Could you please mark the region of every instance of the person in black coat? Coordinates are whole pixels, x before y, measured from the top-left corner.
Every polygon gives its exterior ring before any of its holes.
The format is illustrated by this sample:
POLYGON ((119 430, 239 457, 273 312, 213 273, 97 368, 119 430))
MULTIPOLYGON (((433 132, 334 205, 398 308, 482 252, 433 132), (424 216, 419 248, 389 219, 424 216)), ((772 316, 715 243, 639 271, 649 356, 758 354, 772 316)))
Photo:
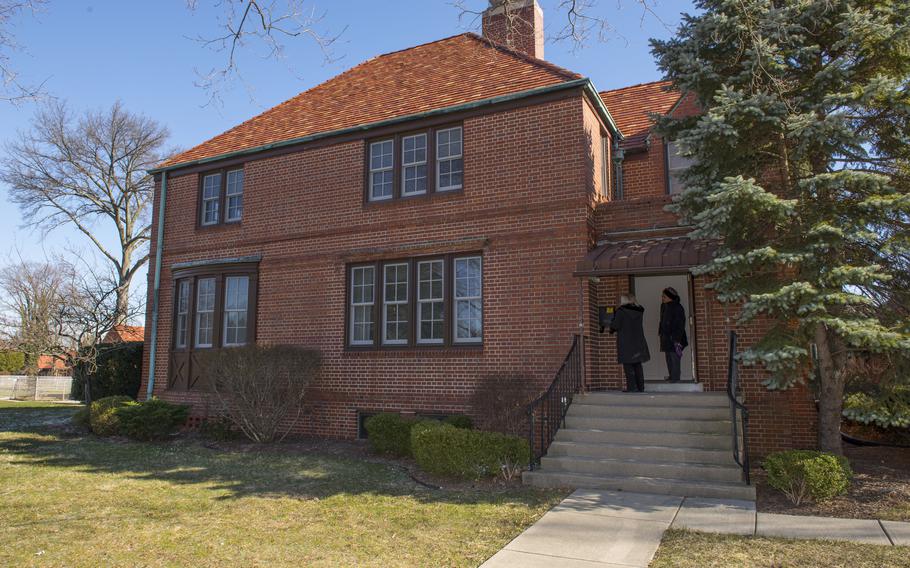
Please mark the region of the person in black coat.
POLYGON ((643 322, 644 308, 636 303, 634 296, 622 296, 621 305, 616 311, 610 324, 610 333, 617 333, 617 352, 618 362, 623 365, 628 392, 644 392, 644 379, 642 363, 650 361, 650 355, 643 329, 643 322))
POLYGON ((672 287, 663 289, 659 327, 660 347, 665 356, 670 382, 679 382, 681 375, 681 361, 684 348, 688 346, 686 331, 686 318, 685 311, 680 302, 679 293, 672 287))

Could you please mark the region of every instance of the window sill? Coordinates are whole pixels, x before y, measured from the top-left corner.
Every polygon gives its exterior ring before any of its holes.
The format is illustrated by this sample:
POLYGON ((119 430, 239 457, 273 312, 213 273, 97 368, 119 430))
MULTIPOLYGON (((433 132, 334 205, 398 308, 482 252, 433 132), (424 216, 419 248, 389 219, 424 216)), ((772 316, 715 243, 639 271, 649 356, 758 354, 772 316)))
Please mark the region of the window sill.
POLYGON ((461 356, 466 355, 475 356, 484 352, 484 346, 481 342, 476 344, 434 345, 396 346, 384 346, 380 347, 368 346, 360 347, 346 345, 342 352, 344 356, 384 357, 419 356, 431 355, 436 356, 461 356))
POLYGON ((365 208, 392 206, 396 204, 413 203, 419 203, 424 201, 431 202, 443 199, 450 196, 462 196, 465 192, 463 186, 461 189, 438 191, 434 191, 430 193, 403 196, 379 200, 371 200, 367 199, 363 202, 365 208))

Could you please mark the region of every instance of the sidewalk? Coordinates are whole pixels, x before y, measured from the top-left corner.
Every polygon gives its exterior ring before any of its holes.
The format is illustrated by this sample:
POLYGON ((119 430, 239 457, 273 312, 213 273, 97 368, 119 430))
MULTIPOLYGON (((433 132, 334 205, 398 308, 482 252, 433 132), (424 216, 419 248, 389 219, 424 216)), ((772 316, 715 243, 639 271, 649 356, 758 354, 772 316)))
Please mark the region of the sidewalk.
POLYGON ((646 568, 657 550, 664 532, 670 527, 707 532, 806 539, 844 540, 884 545, 910 545, 910 523, 902 522, 783 515, 756 512, 755 503, 750 501, 687 498, 657 495, 580 489, 576 491, 481 566, 484 568, 524 567, 611 568, 646 568))

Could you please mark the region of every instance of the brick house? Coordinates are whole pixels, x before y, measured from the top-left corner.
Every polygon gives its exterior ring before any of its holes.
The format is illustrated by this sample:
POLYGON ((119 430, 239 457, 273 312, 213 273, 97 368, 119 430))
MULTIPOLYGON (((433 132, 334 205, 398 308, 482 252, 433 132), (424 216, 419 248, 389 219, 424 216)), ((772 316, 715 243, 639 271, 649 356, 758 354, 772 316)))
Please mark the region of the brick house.
MULTIPOLYGON (((589 79, 543 60, 542 14, 535 0, 518 0, 526 30, 516 38, 508 38, 500 9, 492 6, 483 17, 484 37, 468 33, 375 57, 163 163, 155 172, 156 184, 143 388, 162 399, 193 403, 197 418, 208 412, 206 383, 194 366, 197 351, 251 342, 299 344, 319 348, 325 357, 322 375, 310 394, 302 433, 347 438, 357 437, 359 417, 382 410, 438 415, 473 412, 468 402, 479 381, 494 374, 520 373, 542 391, 548 387, 578 333, 584 337, 585 390, 620 390, 623 370, 615 363, 614 338, 599 332, 598 308, 618 303, 619 295, 634 288, 648 313, 656 313, 659 290, 670 284, 683 291, 692 340, 683 363, 687 388, 708 394, 726 389, 727 339, 734 317, 688 269, 712 251, 690 239, 665 207, 682 187, 673 174, 686 164, 669 144, 650 133, 649 113, 695 113, 696 104, 661 81, 598 93, 589 79)), ((751 452, 815 445, 813 398, 806 389, 766 392, 760 371, 745 369, 742 380, 751 415, 751 452)), ((651 386, 663 381, 662 357, 654 356, 645 369, 651 386)), ((740 329, 743 341, 754 339, 756 330, 740 329)))

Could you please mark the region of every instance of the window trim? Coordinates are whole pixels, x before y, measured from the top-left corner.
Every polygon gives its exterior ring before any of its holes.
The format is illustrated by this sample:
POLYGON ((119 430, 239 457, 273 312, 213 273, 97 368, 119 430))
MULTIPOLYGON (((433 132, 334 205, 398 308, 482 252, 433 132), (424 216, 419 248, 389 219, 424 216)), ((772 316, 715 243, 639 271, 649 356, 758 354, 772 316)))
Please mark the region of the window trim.
POLYGON ((347 288, 348 292, 347 310, 348 314, 346 319, 348 323, 347 343, 352 346, 369 346, 374 345, 378 334, 377 331, 377 316, 376 312, 377 304, 377 283, 378 279, 376 266, 372 264, 353 265, 350 269, 347 288), (355 313, 353 309, 354 305, 353 300, 354 278, 354 271, 368 268, 373 268, 373 283, 372 300, 370 303, 362 302, 356 306, 370 306, 372 314, 373 336, 372 340, 354 340, 354 321, 355 313))
POLYGON ((245 180, 245 173, 243 168, 234 168, 225 170, 224 179, 225 188, 224 211, 224 224, 231 224, 241 222, 243 218, 244 206, 245 180), (228 182, 230 175, 238 172, 241 174, 241 191, 237 194, 228 194, 228 182), (240 207, 240 216, 236 218, 230 217, 230 199, 235 196, 239 195, 241 204, 240 207))
POLYGON ((436 155, 434 170, 435 168, 436 176, 435 182, 436 186, 436 191, 441 192, 450 192, 462 190, 464 183, 464 130, 462 126, 452 126, 452 127, 436 129, 434 133, 434 143, 437 154, 438 150, 439 141, 438 137, 440 133, 455 130, 457 129, 461 131, 461 153, 457 156, 448 156, 443 160, 456 160, 460 159, 462 162, 462 184, 455 186, 442 186, 438 184, 441 176, 440 166, 442 160, 436 155))
POLYGON ((465 129, 462 121, 415 129, 404 130, 391 134, 364 139, 364 175, 363 204, 367 206, 398 202, 413 199, 432 198, 438 195, 457 194, 463 192, 465 187, 464 178, 465 166, 464 162, 465 150, 465 129), (439 190, 437 187, 438 175, 438 162, 436 158, 437 142, 437 132, 460 127, 462 134, 462 185, 457 188, 439 190), (404 189, 403 139, 420 134, 426 135, 426 192, 405 194, 404 189), (393 191, 391 197, 374 199, 372 195, 371 147, 376 143, 389 141, 393 142, 393 191))
POLYGON ((345 266, 345 305, 343 337, 344 350, 349 352, 364 351, 376 351, 454 349, 483 349, 485 323, 483 261, 483 252, 476 251, 409 257, 400 257, 351 263, 345 266), (454 341, 454 259, 475 257, 481 258, 481 339, 473 341, 454 341), (419 292, 418 271, 418 263, 443 260, 443 341, 432 343, 418 341, 418 315, 417 300, 419 292), (409 316, 408 341, 404 343, 389 344, 383 342, 385 321, 383 312, 385 304, 384 273, 386 265, 408 263, 409 293, 408 298, 409 316), (353 269, 374 266, 374 295, 373 316, 376 327, 372 342, 356 344, 351 342, 353 317, 352 302, 353 269))
POLYGON ((385 346, 406 345, 411 341, 412 337, 411 332, 415 315, 411 313, 411 297, 412 293, 411 264, 408 260, 400 262, 391 262, 383 263, 381 268, 382 272, 381 285, 383 289, 382 294, 381 318, 378 323, 381 327, 381 344, 385 346), (391 305, 404 306, 408 309, 407 332, 407 338, 403 340, 398 339, 394 340, 387 339, 386 312, 386 308, 391 305), (387 284, 386 277, 387 270, 391 267, 400 267, 405 266, 406 283, 405 301, 397 300, 391 302, 386 299, 386 288, 387 284))
POLYGON ((388 137, 367 142, 367 200, 370 202, 379 202, 391 200, 395 198, 396 191, 395 187, 396 183, 396 177, 395 173, 396 167, 396 149, 395 138, 389 138, 388 137), (372 168, 372 154, 374 146, 381 145, 387 142, 392 142, 392 148, 391 154, 392 158, 392 165, 388 167, 384 167, 376 169, 372 168), (373 174, 388 171, 392 171, 391 196, 374 197, 373 192, 373 174))
POLYGON ((451 320, 453 343, 460 344, 474 344, 483 341, 483 283, 484 279, 483 274, 483 259, 482 255, 475 255, 471 256, 458 256, 453 258, 452 265, 452 300, 453 298, 452 308, 453 314, 451 320), (472 301, 479 300, 481 304, 481 334, 480 338, 458 338, 457 333, 458 322, 457 307, 458 301, 472 301), (480 261, 480 294, 477 296, 468 296, 460 298, 456 295, 457 291, 456 278, 457 280, 457 271, 454 265, 460 260, 472 260, 476 259, 480 261))
POLYGON ((231 276, 245 276, 249 277, 247 295, 247 344, 256 344, 258 305, 258 262, 246 263, 210 265, 177 270, 172 273, 172 304, 170 355, 170 368, 168 372, 168 390, 192 390, 199 383, 187 381, 187 385, 175 385, 175 375, 174 363, 176 359, 181 359, 186 368, 183 372, 189 377, 193 376, 193 369, 196 364, 196 353, 235 347, 237 345, 225 345, 223 341, 226 279, 231 276), (212 331, 212 347, 196 346, 196 306, 198 281, 206 278, 215 278, 215 295, 212 331), (178 345, 176 332, 178 317, 176 300, 180 286, 183 281, 188 282, 189 293, 186 345, 178 345))
MULTIPOLYGON (((682 190, 674 193, 672 192, 671 177, 671 171, 677 171, 681 170, 678 168, 671 170, 670 165, 670 152, 671 144, 675 146, 675 141, 667 140, 663 143, 664 149, 665 182, 666 181, 665 187, 666 195, 671 196, 680 194, 685 191, 685 186, 683 186, 682 190)), ((685 168, 691 167, 691 164, 685 168)), ((691 158, 685 158, 691 160, 691 158)))
POLYGON ((400 177, 401 189, 400 187, 401 197, 413 197, 427 194, 430 186, 429 179, 429 164, 428 160, 429 156, 429 141, 428 132, 418 132, 411 134, 405 135, 401 137, 400 151, 401 155, 401 173, 400 177), (407 181, 405 173, 406 169, 410 167, 419 167, 424 165, 424 171, 425 187, 422 191, 406 192, 406 185, 407 181), (424 161, 405 162, 405 140, 413 138, 415 139, 423 137, 424 143, 424 161))
POLYGON ((196 222, 195 223, 197 229, 205 230, 228 225, 241 225, 245 212, 246 177, 244 164, 221 168, 203 171, 198 174, 196 222), (220 181, 217 200, 218 206, 218 218, 216 222, 208 223, 203 222, 204 194, 205 179, 213 175, 220 175, 220 181), (227 179, 229 174, 237 171, 243 172, 243 186, 240 194, 244 204, 241 208, 241 216, 236 219, 228 219, 228 208, 227 179))

